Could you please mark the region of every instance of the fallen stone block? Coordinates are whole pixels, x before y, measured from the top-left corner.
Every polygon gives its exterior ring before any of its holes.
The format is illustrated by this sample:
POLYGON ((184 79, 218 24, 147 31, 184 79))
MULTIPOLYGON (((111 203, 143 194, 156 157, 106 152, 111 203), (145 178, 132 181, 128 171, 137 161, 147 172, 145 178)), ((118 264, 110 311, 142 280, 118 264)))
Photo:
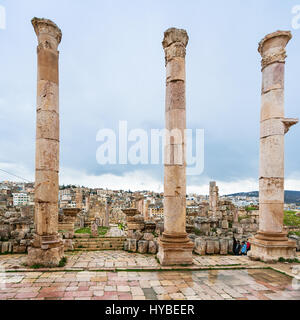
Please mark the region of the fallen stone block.
POLYGON ((194 251, 198 254, 201 255, 205 255, 206 253, 206 240, 199 238, 198 237, 195 241, 194 251))
POLYGON ((148 249, 148 241, 144 240, 140 240, 138 243, 138 252, 141 253, 147 253, 148 249))

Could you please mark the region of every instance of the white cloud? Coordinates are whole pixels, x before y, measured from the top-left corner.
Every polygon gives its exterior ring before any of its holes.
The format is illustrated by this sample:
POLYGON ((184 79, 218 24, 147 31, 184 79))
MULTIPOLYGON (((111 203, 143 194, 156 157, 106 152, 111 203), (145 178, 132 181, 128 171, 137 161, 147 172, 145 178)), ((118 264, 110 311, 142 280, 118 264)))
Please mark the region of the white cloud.
POLYGON ((87 187, 96 188, 105 188, 119 190, 117 189, 129 190, 129 189, 133 191, 138 190, 153 190, 159 192, 163 192, 163 187, 162 182, 158 181, 151 176, 142 171, 137 171, 126 173, 121 176, 111 174, 95 175, 89 175, 84 172, 71 169, 67 168, 62 168, 60 176, 60 184, 69 184, 82 185, 87 187))
MULTIPOLYGON (((63 167, 60 171, 60 184, 71 184, 89 187, 92 188, 105 188, 119 190, 119 189, 136 191, 141 190, 152 190, 158 192, 163 192, 163 176, 160 181, 156 179, 150 174, 140 170, 123 174, 122 176, 111 174, 95 175, 91 175, 84 172, 73 169, 63 167)), ((249 178, 230 182, 217 180, 220 195, 231 194, 231 193, 255 191, 258 190, 258 179, 249 178)), ((0 168, 15 175, 34 182, 34 171, 19 163, 10 163, 0 162, 0 168)), ((187 193, 209 194, 209 183, 212 179, 207 178, 204 183, 197 185, 193 184, 187 185, 187 193)), ((300 173, 296 172, 286 178, 285 183, 285 190, 300 190, 300 173)), ((0 180, 22 181, 22 180, 0 171, 0 180)))
MULTIPOLYGON (((258 190, 258 181, 254 179, 243 179, 245 180, 231 181, 233 182, 220 181, 216 181, 217 185, 219 188, 219 195, 223 195, 241 192, 246 192, 258 190)), ((207 181, 207 184, 195 186, 195 185, 191 186, 187 186, 187 192, 189 193, 208 194, 209 192, 209 181, 207 181)))
POLYGON ((34 179, 34 171, 28 168, 22 164, 20 163, 14 163, 0 162, 0 169, 4 170, 5 171, 0 171, 0 181, 6 180, 20 182, 27 182, 23 180, 33 181, 34 179))

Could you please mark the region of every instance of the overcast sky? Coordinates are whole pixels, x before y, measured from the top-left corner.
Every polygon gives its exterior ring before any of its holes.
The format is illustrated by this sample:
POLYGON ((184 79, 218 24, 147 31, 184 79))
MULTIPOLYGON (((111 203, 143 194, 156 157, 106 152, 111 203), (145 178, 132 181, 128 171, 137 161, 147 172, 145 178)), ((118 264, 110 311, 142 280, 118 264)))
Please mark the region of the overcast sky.
MULTIPOLYGON (((62 29, 63 37, 60 46, 60 120, 61 128, 60 161, 60 183, 71 183, 94 187, 105 187, 119 189, 151 189, 163 192, 163 165, 130 165, 100 166, 96 160, 96 151, 100 144, 96 140, 97 131, 104 128, 116 129, 120 120, 128 120, 128 129, 163 129, 164 123, 165 76, 164 54, 161 43, 164 31, 170 27, 185 28, 190 39, 187 49, 187 128, 205 130, 205 166, 203 174, 188 178, 188 191, 207 193, 209 180, 217 180, 221 194, 258 189, 259 131, 261 77, 260 66, 260 56, 257 51, 258 43, 265 35, 279 29, 292 31, 293 37, 287 47, 285 107, 287 117, 299 117, 300 103, 299 77, 300 73, 300 29, 292 29, 292 8, 298 2, 294 0, 230 0, 209 1, 189 0, 185 1, 108 0, 0 0, 0 5, 6 10, 6 29, 0 29, 0 168, 30 180, 34 180, 36 96, 36 53, 37 39, 31 24, 32 17, 44 17, 52 20, 62 29)), ((286 189, 300 190, 299 143, 300 129, 300 125, 292 128, 286 137, 286 189)), ((0 172, 0 180, 15 179, 0 172)))

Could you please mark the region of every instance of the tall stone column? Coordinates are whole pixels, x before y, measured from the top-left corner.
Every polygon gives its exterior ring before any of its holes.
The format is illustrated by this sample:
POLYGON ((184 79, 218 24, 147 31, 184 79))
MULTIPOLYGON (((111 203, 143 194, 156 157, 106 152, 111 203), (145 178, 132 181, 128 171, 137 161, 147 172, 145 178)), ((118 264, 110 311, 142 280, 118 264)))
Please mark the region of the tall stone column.
POLYGON ((218 207, 219 194, 219 190, 217 186, 215 181, 211 181, 213 182, 210 182, 209 197, 210 209, 213 213, 213 216, 216 216, 217 207, 218 207))
POLYGON ((188 36, 185 30, 173 28, 169 28, 164 34, 163 47, 165 52, 166 68, 166 129, 171 132, 171 135, 166 137, 165 146, 164 185, 164 231, 159 241, 159 246, 158 259, 162 265, 192 264, 192 254, 193 244, 189 239, 186 232, 186 166, 185 151, 184 132, 186 128, 186 108, 185 85, 185 65, 186 47, 188 43, 188 36))
POLYGON ((61 30, 51 20, 34 18, 32 22, 38 41, 37 53, 38 59, 37 100, 36 145, 35 198, 35 223, 36 231, 32 245, 28 250, 28 265, 39 264, 46 266, 57 266, 64 254, 63 243, 58 233, 58 203, 59 183, 58 179, 59 167, 59 84, 58 63, 59 57, 58 46, 61 41, 62 35, 61 30))
POLYGON ((88 213, 90 209, 90 196, 88 195, 86 195, 85 202, 85 211, 88 213))
POLYGON ((82 209, 82 192, 81 188, 77 188, 75 194, 76 207, 80 209, 81 211, 82 209))
POLYGON ((144 205, 144 219, 145 221, 149 221, 150 219, 149 214, 149 210, 150 200, 146 200, 145 204, 144 205))
POLYGON ((260 134, 260 163, 259 186, 259 200, 260 204, 259 215, 259 230, 256 236, 251 240, 252 244, 249 257, 253 259, 259 259, 267 262, 276 261, 281 257, 286 258, 291 258, 295 257, 295 243, 288 240, 287 235, 283 228, 284 202, 284 136, 288 131, 290 127, 298 122, 298 119, 291 119, 285 118, 284 111, 284 73, 286 53, 285 47, 293 35, 288 31, 277 31, 266 36, 259 44, 258 50, 262 57, 262 90, 261 111, 260 134))
POLYGON ((109 217, 110 213, 111 199, 106 199, 105 214, 104 226, 107 227, 109 227, 109 217))

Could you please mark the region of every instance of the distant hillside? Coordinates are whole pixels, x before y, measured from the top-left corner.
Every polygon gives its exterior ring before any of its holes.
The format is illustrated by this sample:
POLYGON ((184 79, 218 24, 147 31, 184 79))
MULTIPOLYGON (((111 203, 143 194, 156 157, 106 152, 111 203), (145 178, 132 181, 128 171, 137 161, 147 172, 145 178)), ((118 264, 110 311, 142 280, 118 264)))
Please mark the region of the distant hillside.
MULTIPOLYGON (((285 203, 296 203, 300 204, 300 191, 287 191, 289 190, 285 191, 285 203)), ((228 196, 242 196, 253 197, 257 197, 259 196, 259 192, 257 191, 254 191, 250 192, 244 192, 227 195, 228 196)))

